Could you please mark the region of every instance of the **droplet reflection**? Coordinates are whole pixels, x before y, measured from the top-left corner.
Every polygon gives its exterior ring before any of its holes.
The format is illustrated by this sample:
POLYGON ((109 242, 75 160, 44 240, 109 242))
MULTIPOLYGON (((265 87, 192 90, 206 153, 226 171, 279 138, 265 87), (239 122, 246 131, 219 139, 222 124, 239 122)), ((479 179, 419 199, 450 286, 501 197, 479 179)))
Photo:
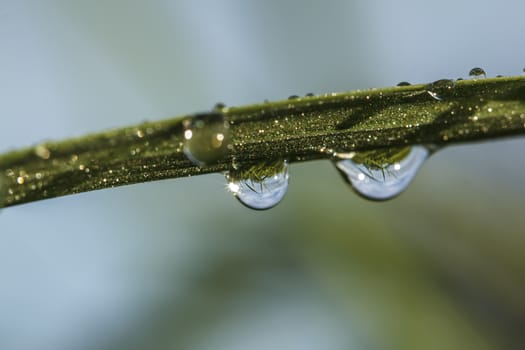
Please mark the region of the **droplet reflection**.
POLYGON ((485 78, 486 76, 486 74, 485 72, 482 68, 478 67, 474 67, 476 68, 472 68, 469 72, 469 76, 474 79, 485 78))
POLYGON ((45 145, 41 144, 42 145, 37 145, 35 148, 35 154, 42 159, 46 160, 50 158, 51 157, 51 153, 50 151, 45 145))
POLYGON ((427 84, 425 88, 428 94, 436 100, 440 101, 447 98, 447 97, 452 95, 455 85, 455 81, 450 79, 441 79, 429 84, 427 84))
POLYGON ((239 170, 232 170, 226 176, 228 183, 228 188, 232 193, 241 203, 249 208, 257 210, 263 210, 271 208, 278 204, 283 198, 287 191, 289 178, 288 171, 288 163, 284 161, 271 164, 262 164, 239 170))
POLYGON ((399 149, 395 149, 384 151, 372 151, 360 153, 355 153, 355 156, 350 159, 335 161, 335 165, 356 192, 366 198, 372 200, 385 200, 390 199, 398 195, 405 190, 413 179, 419 169, 430 154, 428 148, 421 146, 413 146, 399 149))
POLYGON ((223 114, 219 113, 210 113, 193 116, 195 117, 188 119, 183 122, 184 130, 184 154, 195 164, 200 166, 205 165, 212 164, 217 162, 225 157, 230 146, 228 132, 229 125, 224 119, 223 114))

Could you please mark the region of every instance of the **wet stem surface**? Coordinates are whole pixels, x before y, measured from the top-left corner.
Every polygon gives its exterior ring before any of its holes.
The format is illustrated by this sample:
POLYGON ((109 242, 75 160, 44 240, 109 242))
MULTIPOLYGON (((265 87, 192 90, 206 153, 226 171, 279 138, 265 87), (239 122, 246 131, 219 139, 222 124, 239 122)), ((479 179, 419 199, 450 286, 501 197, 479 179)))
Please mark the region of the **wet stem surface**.
POLYGON ((486 78, 483 69, 473 68, 470 73, 472 79, 464 80, 441 79, 429 84, 409 85, 403 83, 396 87, 291 98, 286 100, 241 107, 217 106, 209 113, 180 117, 63 141, 46 143, 0 155, 0 208, 53 197, 141 182, 219 172, 227 173, 232 193, 244 204, 255 209, 268 209, 282 200, 288 184, 288 163, 325 158, 330 158, 357 192, 367 198, 381 200, 392 198, 404 190, 430 152, 446 144, 485 140, 525 134, 525 76, 486 78), (250 190, 250 186, 263 189, 259 191, 250 190))

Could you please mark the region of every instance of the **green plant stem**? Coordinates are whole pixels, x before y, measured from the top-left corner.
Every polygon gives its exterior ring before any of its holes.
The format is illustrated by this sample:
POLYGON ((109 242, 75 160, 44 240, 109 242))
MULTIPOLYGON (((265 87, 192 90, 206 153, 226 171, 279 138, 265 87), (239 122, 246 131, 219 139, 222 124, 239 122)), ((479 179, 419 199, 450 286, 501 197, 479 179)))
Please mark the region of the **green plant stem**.
POLYGON ((225 108, 221 110, 230 125, 229 133, 233 147, 226 157, 216 164, 201 167, 193 164, 183 153, 183 120, 192 116, 187 116, 120 129, 63 141, 46 143, 37 146, 0 155, 0 208, 38 200, 88 191, 142 182, 217 172, 228 171, 233 164, 242 166, 279 159, 287 159, 292 162, 326 158, 335 152, 361 151, 414 144, 444 144, 483 140, 525 133, 525 76, 459 81, 450 89, 443 91, 443 100, 437 100, 428 93, 429 85, 418 85, 328 94, 240 107, 225 108))

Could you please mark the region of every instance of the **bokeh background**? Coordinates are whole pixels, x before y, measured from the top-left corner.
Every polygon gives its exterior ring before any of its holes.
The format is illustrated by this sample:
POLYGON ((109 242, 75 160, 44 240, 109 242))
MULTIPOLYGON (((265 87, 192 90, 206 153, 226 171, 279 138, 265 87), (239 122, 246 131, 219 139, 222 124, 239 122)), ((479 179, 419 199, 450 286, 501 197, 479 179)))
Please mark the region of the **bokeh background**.
MULTIPOLYGON (((50 349, 433 349, 522 349, 525 342, 525 173, 524 138, 447 148, 437 153, 423 167, 410 188, 398 198, 385 203, 367 202, 352 192, 327 160, 291 165, 290 191, 282 203, 267 212, 254 212, 240 205, 225 189, 225 180, 218 174, 137 185, 61 198, 10 208, 0 212, 0 350, 50 349)), ((210 109, 216 102, 238 105, 283 98, 293 94, 318 93, 394 85, 404 80, 416 83, 466 76, 470 68, 481 65, 489 75, 520 75, 525 64, 523 43, 525 3, 521 0, 509 1, 240 1, 52 1, 0 0, 0 151, 142 122, 210 109)))

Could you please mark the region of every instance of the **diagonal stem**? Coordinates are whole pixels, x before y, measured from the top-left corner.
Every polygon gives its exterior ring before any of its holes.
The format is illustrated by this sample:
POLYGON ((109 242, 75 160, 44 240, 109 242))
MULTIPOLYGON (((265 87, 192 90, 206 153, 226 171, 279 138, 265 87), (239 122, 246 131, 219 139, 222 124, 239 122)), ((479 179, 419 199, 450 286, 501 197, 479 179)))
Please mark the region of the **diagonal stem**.
POLYGON ((396 87, 320 95, 241 107, 223 108, 219 110, 230 124, 229 133, 233 147, 225 158, 213 165, 197 167, 183 153, 183 121, 191 116, 169 119, 67 140, 42 144, 37 146, 0 155, 0 208, 8 206, 82 192, 136 183, 216 172, 227 171, 235 164, 243 166, 280 159, 287 159, 292 162, 325 158, 334 152, 364 151, 402 145, 459 143, 525 134, 525 77, 509 77, 451 82, 445 89, 439 84, 396 87), (433 98, 429 92, 434 92, 440 99, 433 98))

